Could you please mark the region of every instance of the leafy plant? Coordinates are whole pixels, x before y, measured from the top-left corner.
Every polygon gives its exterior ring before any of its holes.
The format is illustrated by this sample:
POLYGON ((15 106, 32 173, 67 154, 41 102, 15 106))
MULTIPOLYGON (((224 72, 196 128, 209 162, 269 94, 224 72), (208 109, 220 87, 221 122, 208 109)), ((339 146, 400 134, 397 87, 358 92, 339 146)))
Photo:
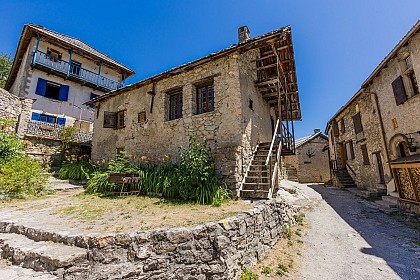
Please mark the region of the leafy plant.
POLYGON ((22 156, 14 157, 8 160, 2 160, 0 164, 0 189, 2 193, 10 197, 23 197, 27 195, 39 195, 44 191, 48 176, 44 171, 40 163, 32 159, 25 155, 22 156))
POLYGON ((257 274, 256 276, 256 274, 251 271, 253 270, 248 269, 244 271, 241 275, 239 279, 240 280, 258 280, 259 278, 257 274))
POLYGON ((13 63, 13 60, 11 54, 6 54, 0 53, 0 87, 4 87, 6 83, 8 77, 13 63))
POLYGON ((284 276, 288 271, 288 267, 282 263, 280 262, 279 261, 278 266, 276 272, 276 274, 280 276, 284 276))
POLYGON ((63 127, 59 132, 59 138, 61 142, 61 146, 62 150, 67 150, 69 149, 77 143, 74 138, 75 134, 77 133, 77 129, 75 127, 69 126, 65 126, 67 127, 63 127))
POLYGON ((267 276, 271 274, 273 270, 271 267, 267 266, 266 266, 262 268, 261 273, 266 275, 267 276))
POLYGON ((105 193, 118 191, 118 187, 116 184, 109 182, 109 173, 101 170, 97 170, 90 175, 88 176, 88 180, 85 192, 89 194, 98 193, 107 194, 105 193))
POLYGON ((11 158, 23 155, 24 147, 23 141, 19 139, 15 136, 11 134, 7 133, 3 131, 0 131, 0 159, 6 159, 6 160, 11 158))
POLYGON ((66 161, 60 169, 58 174, 60 179, 85 180, 86 180, 88 175, 89 174, 93 173, 94 169, 94 167, 88 160, 84 159, 79 159, 74 161, 72 160, 66 161))

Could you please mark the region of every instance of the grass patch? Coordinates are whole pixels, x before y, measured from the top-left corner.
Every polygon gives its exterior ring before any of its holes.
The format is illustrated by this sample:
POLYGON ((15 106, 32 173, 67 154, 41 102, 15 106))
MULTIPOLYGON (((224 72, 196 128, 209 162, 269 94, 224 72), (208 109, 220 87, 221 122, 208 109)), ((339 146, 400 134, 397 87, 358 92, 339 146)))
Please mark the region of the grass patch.
POLYGON ((259 278, 257 274, 256 276, 256 274, 251 271, 253 270, 248 269, 244 271, 241 275, 239 279, 240 280, 258 280, 259 278))
POLYGON ((279 262, 277 267, 276 274, 280 276, 284 276, 289 270, 288 271, 288 266, 287 266, 281 262, 279 262))
POLYGON ((419 216, 415 215, 413 215, 401 212, 392 212, 388 214, 388 215, 399 222, 400 222, 409 227, 420 232, 420 220, 419 216))
POLYGON ((291 194, 296 194, 297 193, 296 189, 290 188, 285 188, 285 190, 291 194))
POLYGON ((262 268, 261 273, 267 276, 269 276, 273 271, 273 269, 271 267, 267 266, 266 266, 262 268))
POLYGON ((301 213, 298 213, 300 214, 296 217, 296 221, 298 225, 303 225, 304 217, 305 219, 305 214, 301 213))

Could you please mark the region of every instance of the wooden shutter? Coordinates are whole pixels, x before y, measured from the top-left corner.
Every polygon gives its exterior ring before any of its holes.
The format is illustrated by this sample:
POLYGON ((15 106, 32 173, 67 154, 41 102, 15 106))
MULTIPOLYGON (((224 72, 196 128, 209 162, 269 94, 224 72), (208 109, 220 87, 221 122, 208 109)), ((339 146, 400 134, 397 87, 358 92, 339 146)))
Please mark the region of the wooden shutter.
POLYGON ((353 119, 354 127, 356 134, 363 131, 363 127, 362 125, 360 112, 358 113, 357 114, 353 116, 353 119))
POLYGON ((345 126, 344 119, 341 119, 340 122, 340 132, 343 134, 345 131, 345 126))
POLYGON ((40 114, 35 112, 32 112, 31 120, 40 121, 40 114))
POLYGON ((397 79, 392 82, 392 86, 396 102, 397 105, 403 104, 407 99, 406 91, 404 85, 402 76, 399 76, 397 79))
POLYGON ((67 101, 68 99, 69 86, 65 85, 61 85, 60 88, 59 93, 58 100, 63 101, 67 101))
POLYGON ((361 144, 361 149, 363 157, 363 164, 366 165, 370 165, 369 158, 367 150, 367 148, 366 144, 362 145, 361 144))
POLYGON ((66 121, 66 118, 64 118, 58 117, 57 121, 58 125, 65 125, 66 121))
POLYGON ((35 94, 43 96, 45 96, 46 91, 47 81, 41 78, 38 78, 37 86, 36 89, 35 94))
POLYGON ((104 122, 103 127, 106 128, 116 128, 117 120, 117 113, 115 112, 104 112, 104 122))
POLYGON ((334 132, 334 137, 338 137, 339 136, 339 132, 338 125, 336 121, 334 121, 332 122, 333 134, 334 132))
POLYGON ((349 141, 345 143, 346 151, 346 159, 351 160, 355 158, 354 152, 353 145, 352 141, 349 141))

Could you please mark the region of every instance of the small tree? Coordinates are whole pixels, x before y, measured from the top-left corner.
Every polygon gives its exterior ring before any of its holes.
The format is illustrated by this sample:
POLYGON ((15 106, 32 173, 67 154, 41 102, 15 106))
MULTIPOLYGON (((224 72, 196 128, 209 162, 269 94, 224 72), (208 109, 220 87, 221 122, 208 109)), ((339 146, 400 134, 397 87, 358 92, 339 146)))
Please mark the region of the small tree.
POLYGON ((4 88, 5 85, 11 69, 13 62, 12 56, 10 54, 6 54, 0 53, 0 87, 3 88, 4 88))

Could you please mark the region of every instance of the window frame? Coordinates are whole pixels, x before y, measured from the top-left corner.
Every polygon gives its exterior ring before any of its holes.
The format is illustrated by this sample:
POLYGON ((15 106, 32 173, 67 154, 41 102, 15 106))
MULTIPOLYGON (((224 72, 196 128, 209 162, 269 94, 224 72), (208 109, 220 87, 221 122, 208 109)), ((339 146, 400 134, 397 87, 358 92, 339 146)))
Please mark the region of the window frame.
POLYGON ((367 146, 368 145, 364 144, 360 146, 362 152, 363 162, 364 165, 370 165, 369 155, 367 150, 367 146))
POLYGON ((182 88, 180 88, 171 91, 167 93, 168 97, 168 103, 169 107, 168 114, 168 118, 167 118, 169 121, 178 119, 183 118, 183 101, 184 101, 182 88))
POLYGON ((197 85, 196 86, 196 115, 202 114, 204 113, 213 112, 215 108, 214 104, 215 99, 214 82, 212 81, 210 82, 204 83, 197 85), (200 92, 203 89, 205 89, 205 92, 200 92), (204 93, 204 94, 205 99, 203 96, 199 96, 203 94, 204 93), (211 95, 211 99, 209 98, 211 95), (205 101, 203 101, 204 98, 205 101), (210 99, 211 101, 208 100, 210 99))
POLYGON ((126 115, 125 117, 126 110, 121 110, 116 113, 117 124, 116 122, 116 129, 120 129, 125 128, 126 124, 126 119, 125 121, 126 115))
POLYGON ((143 124, 147 122, 147 116, 146 111, 142 111, 138 113, 138 122, 139 124, 143 124))

